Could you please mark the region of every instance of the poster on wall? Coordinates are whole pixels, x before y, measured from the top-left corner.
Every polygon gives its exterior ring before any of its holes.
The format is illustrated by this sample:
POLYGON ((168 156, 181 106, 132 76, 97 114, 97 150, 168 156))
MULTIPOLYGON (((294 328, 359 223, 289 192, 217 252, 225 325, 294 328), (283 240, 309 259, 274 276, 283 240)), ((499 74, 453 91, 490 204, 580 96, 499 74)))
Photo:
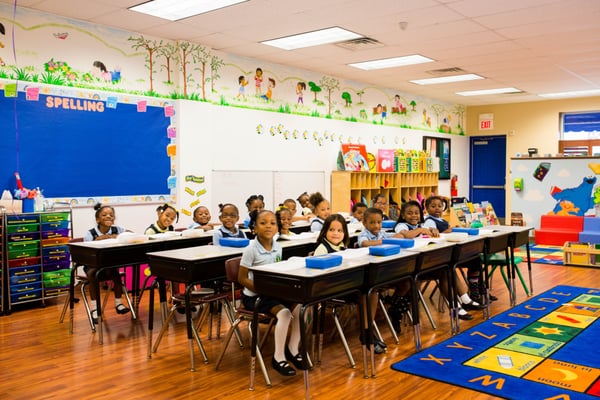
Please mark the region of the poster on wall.
POLYGON ((438 180, 445 180, 450 179, 451 175, 450 161, 451 153, 451 143, 450 139, 424 136, 423 139, 423 150, 424 150, 433 157, 438 157, 439 161, 439 173, 438 180))

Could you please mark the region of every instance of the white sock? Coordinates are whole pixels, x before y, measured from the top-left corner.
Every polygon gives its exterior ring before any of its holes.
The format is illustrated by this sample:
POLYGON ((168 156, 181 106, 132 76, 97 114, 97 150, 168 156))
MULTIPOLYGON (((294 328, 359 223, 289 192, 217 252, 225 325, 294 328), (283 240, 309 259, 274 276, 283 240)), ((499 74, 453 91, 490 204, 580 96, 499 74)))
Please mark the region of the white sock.
POLYGON ((297 305, 293 310, 292 315, 293 315, 292 320, 292 328, 288 345, 289 352, 294 356, 299 353, 300 329, 300 313, 301 305, 297 305))
POLYGON ((460 296, 461 303, 462 302, 464 304, 469 304, 473 301, 472 300, 469 296, 468 293, 466 293, 460 296))
POLYGON ((463 308, 459 308, 458 313, 460 315, 464 315, 468 314, 463 308))
POLYGON ((120 298, 115 298, 115 307, 119 307, 118 306, 123 304, 122 301, 122 299, 120 298))
POLYGON ((284 350, 284 346, 286 345, 287 335, 288 330, 290 322, 292 318, 292 314, 289 309, 285 308, 276 313, 277 321, 274 331, 275 341, 275 346, 274 357, 276 361, 286 361, 284 350))
POLYGON ((95 309, 91 310, 91 312, 92 318, 96 319, 98 318, 98 314, 96 309, 95 309))

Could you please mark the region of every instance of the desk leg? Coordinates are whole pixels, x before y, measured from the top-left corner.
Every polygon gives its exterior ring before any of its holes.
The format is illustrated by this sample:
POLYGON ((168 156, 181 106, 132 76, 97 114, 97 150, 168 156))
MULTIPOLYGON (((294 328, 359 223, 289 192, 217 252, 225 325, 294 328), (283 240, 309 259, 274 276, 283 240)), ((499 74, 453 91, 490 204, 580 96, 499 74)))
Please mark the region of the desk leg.
POLYGON ((507 266, 507 277, 509 284, 510 305, 513 307, 516 305, 516 283, 515 281, 516 269, 514 261, 514 247, 511 243, 510 250, 506 249, 505 254, 505 258, 510 263, 507 266))
POLYGON ((99 344, 103 344, 103 328, 102 323, 103 325, 102 318, 102 297, 100 294, 100 283, 99 278, 100 274, 103 270, 102 268, 98 268, 96 272, 96 281, 95 279, 96 286, 95 290, 96 290, 97 297, 96 301, 98 318, 97 319, 98 323, 97 324, 98 328, 99 340, 99 344))
POLYGON ((71 334, 73 334, 74 324, 74 298, 75 292, 74 288, 75 284, 75 277, 77 266, 73 267, 70 272, 69 299, 69 313, 70 311, 69 332, 71 334))
POLYGON ((530 287, 529 285, 530 292, 530 296, 534 295, 533 283, 532 272, 531 262, 530 249, 529 243, 527 241, 526 246, 527 261, 528 267, 529 281, 530 287))
MULTIPOLYGON (((148 339, 147 358, 151 360, 152 338, 153 330, 154 308, 154 287, 157 283, 156 279, 150 287, 149 304, 148 329, 148 339)), ((162 286, 164 285, 159 285, 162 286)))
POLYGON ((191 296, 190 294, 193 287, 188 285, 185 291, 185 300, 186 308, 185 306, 186 321, 187 333, 189 344, 190 351, 191 371, 193 372, 195 371, 194 348, 194 341, 192 329, 192 319, 190 302, 191 296))
POLYGON ((361 329, 364 329, 364 338, 363 351, 364 377, 366 380, 369 376, 369 369, 368 365, 370 359, 371 369, 371 375, 374 379, 375 375, 375 358, 373 328, 373 311, 371 307, 370 297, 372 292, 370 289, 365 296, 362 296, 363 300, 359 305, 360 318, 361 324, 361 329), (364 321, 365 315, 366 313, 366 321, 364 321), (366 329, 362 327, 366 325, 366 329))
MULTIPOLYGON (((311 307, 309 306, 303 305, 300 310, 299 320, 300 328, 300 352, 302 355, 303 369, 305 392, 305 399, 310 400, 310 384, 308 372, 309 372, 309 367, 307 345, 306 341, 307 341, 306 335, 305 316, 307 307, 311 307)), ((313 316, 313 324, 314 322, 314 318, 317 316, 313 316)))
POLYGON ((458 314, 458 301, 455 293, 456 278, 455 280, 457 264, 448 269, 451 276, 447 276, 448 288, 449 305, 448 306, 450 310, 451 332, 451 335, 455 335, 459 333, 460 329, 458 314))
POLYGON ((255 302, 252 322, 251 329, 251 352, 250 375, 250 383, 249 390, 254 392, 254 383, 255 379, 256 363, 258 340, 258 313, 257 308, 260 303, 260 297, 258 297, 255 302))
POLYGON ((416 278, 411 281, 412 300, 411 304, 412 308, 413 326, 415 346, 417 352, 421 351, 422 347, 420 332, 419 303, 419 298, 417 286, 417 280, 416 278))
POLYGON ((489 319, 491 314, 490 311, 490 289, 489 291, 490 279, 488 265, 488 255, 485 250, 483 253, 483 261, 480 274, 479 285, 479 292, 480 296, 483 296, 483 302, 485 307, 483 311, 483 316, 485 320, 489 319))

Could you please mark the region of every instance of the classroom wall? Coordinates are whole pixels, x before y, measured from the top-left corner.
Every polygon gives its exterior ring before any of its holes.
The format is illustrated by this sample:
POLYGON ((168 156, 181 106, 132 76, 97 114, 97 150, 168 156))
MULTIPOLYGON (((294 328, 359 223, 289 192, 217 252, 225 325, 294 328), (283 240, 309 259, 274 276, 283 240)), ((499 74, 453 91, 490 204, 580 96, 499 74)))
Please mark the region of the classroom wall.
MULTIPOLYGON (((600 103, 600 97, 585 97, 587 98, 552 100, 535 102, 474 106, 467 107, 467 115, 466 130, 470 136, 489 135, 507 135, 507 158, 514 157, 517 153, 528 154, 527 149, 531 147, 538 147, 538 154, 542 156, 546 154, 554 155, 558 152, 559 128, 559 113, 564 112, 589 111, 598 111, 600 103), (494 130, 479 130, 479 114, 494 114, 494 130)), ((512 201, 514 194, 511 186, 514 175, 510 169, 511 163, 507 161, 507 170, 506 207, 509 216, 511 211, 519 211, 513 210, 512 201)))

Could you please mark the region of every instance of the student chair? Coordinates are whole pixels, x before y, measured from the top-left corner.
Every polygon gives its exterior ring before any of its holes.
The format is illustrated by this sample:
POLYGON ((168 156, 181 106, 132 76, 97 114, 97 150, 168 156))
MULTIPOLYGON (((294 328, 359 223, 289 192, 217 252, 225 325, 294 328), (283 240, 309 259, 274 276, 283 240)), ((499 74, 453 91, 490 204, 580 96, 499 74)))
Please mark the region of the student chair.
MULTIPOLYGON (((498 269, 500 270, 503 279, 507 287, 510 288, 507 275, 504 268, 509 266, 505 256, 499 252, 487 257, 487 267, 491 267, 490 271, 488 275, 490 281, 487 286, 491 288, 491 279, 494 272, 498 269)), ((528 287, 519 269, 519 264, 523 262, 523 258, 519 256, 515 256, 513 262, 513 269, 516 273, 520 281, 524 291, 527 296, 530 296, 530 292, 528 287)), ((516 291, 516 287, 512 289, 516 291)))
MULTIPOLYGON (((200 312, 196 321, 192 321, 192 332, 195 340, 201 352, 205 364, 208 363, 208 358, 200 337, 199 332, 203 323, 208 320, 208 339, 212 339, 212 319, 215 308, 218 305, 217 337, 220 337, 220 330, 221 310, 223 306, 228 311, 232 307, 229 298, 229 293, 222 291, 219 289, 196 287, 191 291, 190 304, 186 304, 184 293, 175 293, 173 287, 173 282, 171 285, 171 299, 172 305, 164 322, 152 349, 153 354, 157 352, 159 346, 163 336, 167 330, 170 322, 173 318, 178 309, 184 309, 188 306, 193 307, 200 307, 200 312)), ((226 311, 226 315, 230 318, 231 313, 226 311)))
MULTIPOLYGON (((96 325, 93 320, 92 313, 87 295, 85 289, 89 282, 87 275, 82 266, 72 265, 71 268, 75 268, 75 290, 79 287, 90 326, 92 332, 96 332, 96 325)), ((122 283, 123 293, 127 303, 132 313, 132 318, 137 320, 137 315, 130 296, 124 283, 122 283)), ((67 295, 65 301, 59 320, 59 323, 63 323, 65 315, 70 303, 70 295, 67 295)), ((110 294, 110 290, 107 290, 104 297, 102 305, 103 313, 104 311, 110 294)), ((70 319, 69 333, 73 334, 73 322, 74 316, 71 312, 70 319)), ((124 278, 124 273, 120 272, 122 279, 124 278)), ((74 299, 75 302, 78 302, 78 299, 74 299)))
MULTIPOLYGON (((233 312, 235 319, 232 323, 226 335, 222 351, 215 364, 215 370, 218 370, 232 337, 238 330, 238 325, 244 321, 248 321, 248 330, 252 335, 251 323, 254 316, 254 312, 246 309, 236 303, 239 296, 239 292, 243 289, 242 285, 238 282, 238 274, 241 260, 241 256, 225 260, 226 279, 231 291, 230 296, 233 312)), ((257 359, 265 380, 267 386, 271 387, 271 381, 262 356, 261 349, 264 343, 265 339, 271 331, 276 320, 275 316, 271 314, 259 313, 258 317, 259 321, 268 322, 266 335, 259 339, 256 351, 257 359)), ((243 342, 240 340, 240 347, 243 348, 243 342)))

